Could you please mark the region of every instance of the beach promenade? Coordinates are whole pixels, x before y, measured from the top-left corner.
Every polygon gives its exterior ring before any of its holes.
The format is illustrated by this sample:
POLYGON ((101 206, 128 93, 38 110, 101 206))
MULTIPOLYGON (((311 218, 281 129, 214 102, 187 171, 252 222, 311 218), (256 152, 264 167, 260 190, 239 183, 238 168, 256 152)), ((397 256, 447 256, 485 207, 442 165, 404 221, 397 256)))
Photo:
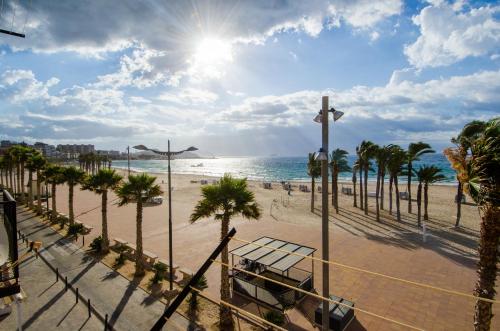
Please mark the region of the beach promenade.
MULTIPOLYGON (((52 316, 57 316, 58 311, 73 315, 82 314, 84 322, 88 313, 86 307, 78 307, 75 312, 67 311, 75 301, 75 289, 79 288, 79 294, 90 301, 93 308, 92 318, 88 323, 81 325, 82 329, 91 330, 100 330, 104 328, 104 318, 107 313, 109 325, 116 330, 148 330, 164 311, 165 305, 161 302, 156 300, 138 286, 136 282, 131 282, 87 253, 71 240, 65 238, 25 208, 18 207, 18 230, 32 241, 42 241, 43 247, 40 252, 41 258, 35 260, 39 266, 43 259, 52 269, 57 268, 62 277, 55 284, 56 276, 53 270, 47 271, 48 267, 42 264, 40 268, 45 269, 43 281, 44 286, 60 290, 58 294, 31 314, 33 308, 25 312, 26 328, 37 321, 37 326, 48 325, 59 322, 52 316), (66 277, 71 288, 64 292, 64 277, 66 277), (47 315, 42 314, 46 309, 47 315), (96 322, 96 314, 99 318, 96 322)), ((22 263, 21 274, 21 284, 27 293, 29 300, 40 294, 32 289, 37 278, 22 263)), ((176 313, 168 324, 169 330, 188 330, 190 323, 183 317, 176 313)), ((81 321, 77 318, 72 318, 69 326, 65 330, 77 330, 81 327, 73 327, 81 321)), ((33 259, 24 264, 33 263, 33 259)), ((11 319, 16 315, 12 314, 11 319)))
MULTIPOLYGON (((462 227, 454 229, 454 186, 431 186, 429 208, 430 220, 426 222, 428 233, 427 241, 423 242, 421 229, 416 227, 416 215, 406 213, 406 201, 402 201, 402 221, 398 222, 388 212, 388 200, 386 188, 386 208, 381 213, 381 222, 376 222, 374 212, 374 198, 369 198, 369 215, 352 206, 352 197, 344 195, 339 196, 340 214, 330 211, 330 256, 332 260, 364 269, 431 285, 471 294, 476 280, 477 243, 479 218, 476 205, 464 204, 462 211, 462 227)), ((355 301, 357 307, 428 330, 467 330, 472 328, 475 300, 432 291, 337 267, 331 266, 330 279, 331 293, 355 301)), ((321 230, 320 206, 318 201, 314 213, 309 212, 310 194, 294 190, 291 196, 275 183, 271 190, 265 190, 259 182, 250 181, 249 186, 263 210, 262 219, 255 221, 247 221, 238 217, 230 222, 238 231, 237 237, 247 240, 253 240, 265 236, 291 241, 319 249, 321 230)), ((200 177, 187 175, 173 175, 173 218, 174 262, 181 267, 197 270, 209 253, 217 245, 221 225, 212 219, 202 220, 190 225, 188 218, 200 196, 200 177)), ((167 202, 159 206, 145 206, 143 228, 144 248, 156 254, 161 258, 168 258, 167 202)), ((119 237, 131 243, 135 243, 135 205, 120 207, 116 206, 115 194, 109 196, 108 217, 110 237, 119 237)), ((100 222, 100 197, 91 192, 75 190, 75 214, 80 221, 93 227, 91 234, 86 237, 86 243, 100 233, 100 222)), ((362 313, 357 313, 359 330, 401 330, 401 327, 362 313)), ((215 297, 219 296, 220 268, 214 264, 207 273, 208 292, 215 297)), ((295 326, 295 330, 308 330, 312 325, 298 312, 294 310, 287 313, 295 326)), ((67 187, 60 185, 57 192, 57 205, 60 212, 67 213, 67 187)), ((160 175, 157 181, 166 192, 166 176, 160 175)), ((498 326, 498 307, 494 306, 493 326, 498 326)), ((302 261, 299 267, 311 269, 311 261, 302 261)), ((314 262, 315 275, 321 275, 320 263, 314 262)), ((230 249, 244 244, 233 239, 230 243, 230 249)), ((321 288, 321 277, 315 277, 315 289, 321 288)), ((374 190, 373 183, 369 183, 369 191, 374 190)))

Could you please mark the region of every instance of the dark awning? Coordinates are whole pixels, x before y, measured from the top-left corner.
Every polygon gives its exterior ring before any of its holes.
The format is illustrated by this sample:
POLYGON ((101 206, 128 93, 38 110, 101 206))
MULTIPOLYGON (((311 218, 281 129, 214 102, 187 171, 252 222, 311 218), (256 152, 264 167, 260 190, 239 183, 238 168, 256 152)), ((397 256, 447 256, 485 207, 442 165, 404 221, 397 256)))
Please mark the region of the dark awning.
POLYGON ((316 249, 298 244, 272 238, 268 237, 262 237, 250 243, 237 248, 229 252, 232 254, 255 262, 269 267, 279 271, 286 271, 301 261, 305 257, 292 254, 295 253, 308 256, 314 253, 316 249), (264 245, 267 247, 262 247, 258 245, 264 245), (272 248, 277 248, 280 250, 275 250, 272 248))

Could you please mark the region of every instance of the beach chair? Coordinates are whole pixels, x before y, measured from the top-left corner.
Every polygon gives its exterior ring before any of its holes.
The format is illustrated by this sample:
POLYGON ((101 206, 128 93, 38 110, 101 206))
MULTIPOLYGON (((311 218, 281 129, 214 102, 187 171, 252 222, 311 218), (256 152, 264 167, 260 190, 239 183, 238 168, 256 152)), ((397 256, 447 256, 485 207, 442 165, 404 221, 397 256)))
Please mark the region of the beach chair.
POLYGON ((404 191, 406 192, 399 192, 399 198, 402 200, 407 200, 409 199, 409 195, 408 192, 404 191))

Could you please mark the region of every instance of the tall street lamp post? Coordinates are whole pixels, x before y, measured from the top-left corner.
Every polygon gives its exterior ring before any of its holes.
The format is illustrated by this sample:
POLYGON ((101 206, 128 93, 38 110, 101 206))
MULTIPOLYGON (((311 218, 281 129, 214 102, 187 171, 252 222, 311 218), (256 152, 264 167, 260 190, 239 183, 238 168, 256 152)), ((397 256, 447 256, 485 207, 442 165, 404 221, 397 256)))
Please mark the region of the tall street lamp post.
POLYGON ((139 145, 132 147, 135 149, 147 151, 151 151, 157 154, 167 156, 168 162, 168 211, 169 217, 168 221, 169 229, 169 275, 170 290, 173 290, 173 267, 172 228, 172 219, 171 196, 171 168, 170 166, 171 156, 177 155, 189 151, 194 151, 199 150, 195 147, 190 147, 184 150, 178 151, 170 151, 170 140, 168 140, 168 151, 160 151, 156 149, 150 149, 143 145, 139 145))
MULTIPOLYGON (((334 121, 337 121, 343 114, 343 113, 334 109, 335 108, 328 109, 329 105, 329 100, 328 96, 322 96, 322 108, 318 115, 314 119, 315 122, 322 124, 322 146, 317 155, 316 159, 321 161, 322 191, 322 258, 325 262, 329 260, 329 223, 328 212, 329 208, 328 203, 328 123, 328 114, 331 112, 334 116, 334 121)), ((323 262, 322 267, 323 278, 322 283, 322 296, 325 298, 329 298, 329 264, 323 262)), ((322 331, 329 331, 329 301, 324 299, 322 303, 322 331)))

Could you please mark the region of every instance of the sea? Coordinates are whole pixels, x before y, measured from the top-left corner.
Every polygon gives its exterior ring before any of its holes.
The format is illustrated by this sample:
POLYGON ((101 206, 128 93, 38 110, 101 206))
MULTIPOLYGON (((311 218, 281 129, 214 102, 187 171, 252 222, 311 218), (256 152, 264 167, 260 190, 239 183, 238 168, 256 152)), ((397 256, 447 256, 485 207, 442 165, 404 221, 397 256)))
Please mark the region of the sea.
MULTIPOLYGON (((267 181, 309 181, 310 177, 307 174, 308 157, 286 157, 275 156, 271 157, 221 157, 206 159, 177 159, 171 161, 171 169, 173 174, 190 174, 207 176, 222 177, 226 172, 237 178, 247 178, 252 180, 267 181)), ((438 153, 425 155, 418 161, 414 162, 413 168, 417 168, 422 165, 433 165, 439 167, 446 178, 442 183, 445 184, 452 184, 456 183, 456 176, 448 161, 444 155, 438 153)), ((140 172, 157 173, 167 173, 167 160, 131 160, 131 170, 140 172)), ((127 169, 127 160, 114 160, 113 167, 118 168, 127 169)), ((351 181, 352 177, 352 173, 340 173, 339 180, 344 181, 351 181)), ((356 159, 356 155, 348 155, 348 163, 352 165, 356 159)), ((369 181, 376 180, 376 172, 369 172, 369 181)))

